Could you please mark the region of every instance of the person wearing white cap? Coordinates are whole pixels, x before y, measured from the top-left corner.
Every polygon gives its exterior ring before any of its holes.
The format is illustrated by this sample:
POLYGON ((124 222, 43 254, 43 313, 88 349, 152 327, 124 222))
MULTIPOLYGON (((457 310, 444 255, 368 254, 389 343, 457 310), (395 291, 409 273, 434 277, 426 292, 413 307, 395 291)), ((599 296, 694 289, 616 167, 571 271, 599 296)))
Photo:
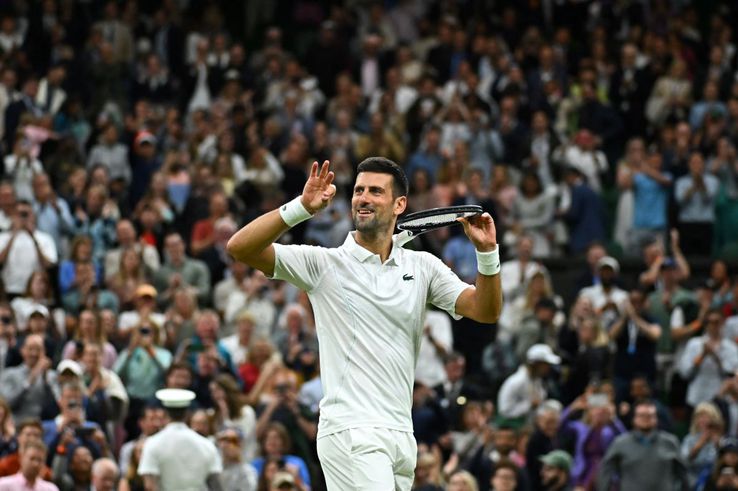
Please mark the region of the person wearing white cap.
POLYGON ((597 314, 601 316, 602 324, 607 327, 619 317, 620 313, 624 312, 624 306, 628 299, 628 293, 617 286, 616 281, 620 267, 618 261, 614 258, 610 256, 603 256, 597 263, 597 268, 600 280, 599 284, 584 288, 579 295, 590 299, 597 314))
POLYGON ((498 411, 500 416, 512 419, 523 419, 530 415, 537 406, 547 398, 547 391, 544 384, 544 379, 550 371, 552 366, 559 365, 561 360, 547 344, 535 344, 528 349, 526 355, 526 363, 520 366, 517 371, 505 380, 501 387, 498 397, 498 411))
POLYGON ((220 476, 222 464, 217 448, 211 441, 192 430, 185 423, 189 407, 195 396, 194 392, 182 389, 162 389, 156 392, 156 396, 168 412, 171 422, 162 430, 148 438, 144 444, 137 472, 143 477, 147 490, 176 491, 200 491, 204 488, 215 491, 221 491, 220 476))

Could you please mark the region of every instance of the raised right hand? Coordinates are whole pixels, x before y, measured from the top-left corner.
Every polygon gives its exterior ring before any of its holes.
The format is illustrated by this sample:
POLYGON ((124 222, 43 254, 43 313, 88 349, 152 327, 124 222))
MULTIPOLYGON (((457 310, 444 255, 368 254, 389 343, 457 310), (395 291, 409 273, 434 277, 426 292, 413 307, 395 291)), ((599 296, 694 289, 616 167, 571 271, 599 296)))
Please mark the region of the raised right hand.
POLYGON ((319 165, 317 161, 312 164, 310 175, 304 187, 301 201, 309 213, 314 214, 327 207, 330 202, 336 194, 336 186, 332 183, 335 176, 333 172, 328 170, 330 163, 326 159, 318 171, 319 165))

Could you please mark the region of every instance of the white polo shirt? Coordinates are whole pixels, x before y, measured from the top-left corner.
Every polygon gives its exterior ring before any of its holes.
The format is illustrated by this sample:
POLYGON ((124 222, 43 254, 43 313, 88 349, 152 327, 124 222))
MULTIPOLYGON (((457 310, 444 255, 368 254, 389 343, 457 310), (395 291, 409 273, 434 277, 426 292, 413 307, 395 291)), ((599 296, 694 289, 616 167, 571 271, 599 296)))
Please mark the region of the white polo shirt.
POLYGON ((201 491, 206 488, 206 482, 208 475, 222 473, 222 464, 218 450, 212 442, 187 427, 184 423, 173 422, 154 435, 147 438, 144 444, 138 470, 139 475, 154 475, 159 477, 161 491, 201 491))
POLYGON ((274 278, 289 281, 308 293, 314 310, 320 347, 321 373, 324 395, 320 405, 319 437, 347 429, 359 427, 380 427, 409 432, 413 431, 411 418, 412 390, 426 307, 429 302, 458 319, 455 309, 457 297, 470 285, 462 281, 439 259, 429 253, 406 250, 396 244, 383 265, 379 257, 356 243, 352 231, 341 247, 333 249, 301 245, 275 245, 275 263, 274 278))

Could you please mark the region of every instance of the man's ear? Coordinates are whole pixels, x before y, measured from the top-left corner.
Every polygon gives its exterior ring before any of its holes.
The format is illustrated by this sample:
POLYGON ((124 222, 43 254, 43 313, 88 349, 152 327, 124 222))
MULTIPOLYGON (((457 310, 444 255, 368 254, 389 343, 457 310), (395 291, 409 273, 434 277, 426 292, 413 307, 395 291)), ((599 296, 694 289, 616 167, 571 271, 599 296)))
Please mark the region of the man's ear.
POLYGON ((395 199, 394 210, 394 214, 397 216, 401 215, 405 210, 407 206, 407 197, 405 196, 401 196, 395 199))

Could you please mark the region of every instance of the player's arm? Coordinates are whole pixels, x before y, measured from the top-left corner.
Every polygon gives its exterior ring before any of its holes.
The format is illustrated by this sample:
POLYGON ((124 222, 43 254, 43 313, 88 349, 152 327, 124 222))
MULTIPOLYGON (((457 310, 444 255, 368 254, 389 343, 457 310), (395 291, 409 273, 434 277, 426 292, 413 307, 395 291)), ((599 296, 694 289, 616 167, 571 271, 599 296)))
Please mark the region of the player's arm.
POLYGON ((459 219, 463 226, 466 234, 476 248, 479 273, 477 275, 474 287, 465 289, 457 299, 455 309, 457 314, 484 323, 495 323, 499 318, 502 307, 502 291, 499 271, 500 267, 498 248, 496 241, 496 231, 494 221, 489 213, 485 213, 479 216, 468 219, 459 219))
POLYGON ((233 258, 248 265, 260 270, 270 277, 274 275, 275 257, 273 243, 292 226, 310 217, 328 205, 336 193, 336 187, 332 183, 334 176, 333 172, 329 170, 329 162, 325 161, 320 168, 318 162, 313 162, 310 174, 300 197, 284 205, 280 209, 269 212, 255 219, 233 235, 227 245, 227 249, 233 258))
POLYGON ((222 491, 223 489, 220 480, 220 474, 214 473, 207 476, 206 483, 208 491, 222 491))

